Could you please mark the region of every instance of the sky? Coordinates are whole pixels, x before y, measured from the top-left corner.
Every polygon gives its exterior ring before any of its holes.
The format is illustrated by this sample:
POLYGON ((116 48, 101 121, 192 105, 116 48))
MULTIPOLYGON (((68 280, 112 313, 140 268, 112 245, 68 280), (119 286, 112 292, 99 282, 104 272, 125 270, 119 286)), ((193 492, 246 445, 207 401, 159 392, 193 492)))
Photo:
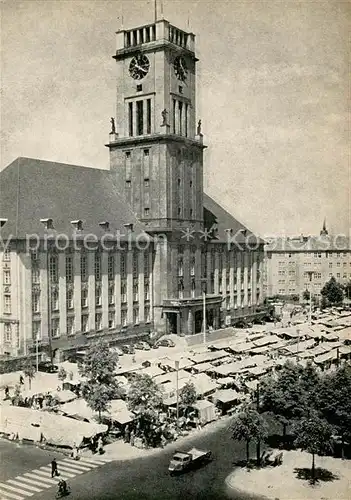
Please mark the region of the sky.
MULTIPOLYGON (((197 118, 201 119, 205 145, 204 181, 206 191, 243 223, 260 235, 318 234, 325 217, 330 233, 350 234, 351 222, 350 91, 349 82, 350 54, 351 2, 336 0, 162 0, 158 0, 158 12, 177 27, 196 34, 197 70, 197 118)), ((111 117, 115 115, 115 62, 111 57, 115 51, 115 32, 123 26, 127 29, 154 21, 154 0, 1 0, 1 169, 20 156, 24 156, 99 168, 110 168, 107 144, 111 117)))

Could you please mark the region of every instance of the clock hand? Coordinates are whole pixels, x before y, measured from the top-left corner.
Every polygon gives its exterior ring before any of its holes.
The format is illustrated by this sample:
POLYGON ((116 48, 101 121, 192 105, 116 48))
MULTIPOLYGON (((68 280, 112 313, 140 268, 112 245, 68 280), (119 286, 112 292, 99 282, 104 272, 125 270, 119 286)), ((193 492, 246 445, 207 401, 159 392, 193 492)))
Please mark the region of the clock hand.
POLYGON ((135 68, 144 72, 145 73, 147 73, 147 70, 138 65, 135 65, 135 68))

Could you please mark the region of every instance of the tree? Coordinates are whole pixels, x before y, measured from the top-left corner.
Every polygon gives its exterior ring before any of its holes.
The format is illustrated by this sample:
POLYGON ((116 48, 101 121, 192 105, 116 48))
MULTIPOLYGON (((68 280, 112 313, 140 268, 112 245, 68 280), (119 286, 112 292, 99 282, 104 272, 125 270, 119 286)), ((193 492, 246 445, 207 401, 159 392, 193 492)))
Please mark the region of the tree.
POLYGON ((326 420, 319 418, 316 412, 312 411, 309 417, 304 417, 294 425, 294 434, 297 436, 294 442, 295 445, 305 451, 312 454, 311 476, 313 484, 315 481, 315 454, 323 454, 327 452, 331 449, 332 427, 328 424, 326 420))
POLYGON ((111 399, 111 392, 107 386, 103 384, 84 384, 83 391, 83 396, 89 407, 94 411, 98 412, 99 421, 101 424, 101 413, 107 411, 109 407, 111 399))
POLYGON ((345 296, 346 298, 351 299, 351 280, 349 280, 344 286, 344 290, 345 296))
POLYGON ((31 389, 31 382, 32 380, 35 376, 35 368, 32 363, 30 358, 27 358, 25 363, 23 367, 23 371, 25 376, 28 377, 29 385, 29 389, 31 389))
POLYGON ((302 368, 294 363, 288 361, 281 369, 276 379, 272 377, 265 378, 260 385, 260 411, 272 412, 283 426, 283 436, 285 437, 286 431, 286 427, 289 421, 299 418, 303 415, 306 407, 306 401, 304 391, 300 383, 300 379, 302 368))
POLYGON ((336 432, 341 439, 342 449, 342 455, 345 442, 351 443, 351 366, 345 365, 334 372, 326 374, 322 376, 319 383, 314 390, 316 397, 315 408, 319 410, 321 415, 327 420, 330 425, 334 426, 336 432))
POLYGON ((302 296, 305 301, 309 301, 310 299, 310 292, 306 289, 305 291, 304 289, 302 296))
POLYGON ((135 413, 138 417, 139 435, 143 437, 147 445, 157 445, 161 438, 160 427, 160 414, 162 411, 163 402, 161 390, 149 375, 144 375, 136 374, 130 387, 127 398, 129 410, 135 413))
POLYGON ((118 356, 114 351, 110 351, 107 344, 100 341, 89 348, 83 363, 79 365, 79 373, 87 379, 82 385, 82 394, 89 407, 94 411, 99 412, 99 420, 101 420, 101 413, 107 410, 110 400, 120 397, 121 393, 118 386, 114 373, 118 362, 118 356))
POLYGON ((343 300, 343 286, 337 282, 334 276, 332 276, 329 281, 325 284, 321 291, 321 295, 325 297, 330 304, 337 304, 342 302, 343 300))
POLYGON ((187 410, 192 407, 197 399, 197 395, 195 387, 193 383, 189 382, 182 387, 182 388, 179 392, 179 405, 185 414, 187 410))
MULTIPOLYGON (((232 438, 239 441, 243 440, 246 441, 246 458, 248 464, 249 462, 249 445, 252 440, 261 441, 267 437, 268 433, 267 425, 262 416, 257 411, 247 407, 244 411, 236 415, 233 420, 231 426, 232 438)), ((257 460, 257 464, 260 465, 260 457, 258 452, 257 460)))
POLYGON ((67 378, 67 374, 66 370, 62 367, 60 367, 58 374, 58 379, 63 383, 66 378, 67 378))

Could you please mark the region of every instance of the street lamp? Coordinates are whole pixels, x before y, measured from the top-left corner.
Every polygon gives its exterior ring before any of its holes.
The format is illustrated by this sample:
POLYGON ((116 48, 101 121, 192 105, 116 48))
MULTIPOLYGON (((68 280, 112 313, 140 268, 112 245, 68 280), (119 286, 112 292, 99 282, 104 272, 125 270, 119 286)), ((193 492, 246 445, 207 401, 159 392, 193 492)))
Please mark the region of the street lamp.
POLYGON ((179 424, 179 390, 178 392, 179 386, 179 360, 175 360, 176 379, 176 426, 178 430, 179 424))
POLYGON ((202 286, 203 306, 203 341, 205 345, 207 340, 206 337, 206 293, 207 283, 207 279, 203 279, 201 280, 202 286))

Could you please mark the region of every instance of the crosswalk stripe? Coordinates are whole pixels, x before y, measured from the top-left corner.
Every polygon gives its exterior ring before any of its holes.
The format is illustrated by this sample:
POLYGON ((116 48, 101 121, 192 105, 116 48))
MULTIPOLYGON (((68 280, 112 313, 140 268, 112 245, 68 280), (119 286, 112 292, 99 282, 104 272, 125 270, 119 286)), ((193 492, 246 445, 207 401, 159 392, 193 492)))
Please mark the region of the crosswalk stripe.
POLYGON ((43 491, 42 490, 38 488, 31 485, 23 484, 23 482, 17 480, 13 480, 11 479, 6 482, 10 483, 15 486, 19 486, 26 489, 30 491, 39 492, 43 491))
POLYGON ((101 461, 99 461, 95 459, 91 459, 83 457, 81 459, 82 462, 92 463, 93 464, 102 465, 101 461))
POLYGON ((16 478, 15 479, 19 481, 19 480, 28 484, 35 486, 46 487, 50 487, 50 485, 44 484, 42 482, 36 481, 33 480, 23 476, 19 476, 16 478))
POLYGON ((25 473, 24 476, 29 476, 27 477, 33 478, 37 480, 40 479, 40 480, 53 485, 55 484, 56 486, 58 483, 58 481, 50 478, 42 471, 36 470, 38 471, 33 471, 30 473, 25 473))
POLYGON ((24 500, 24 497, 19 496, 14 494, 12 494, 8 492, 1 491, 1 487, 0 489, 0 493, 1 497, 2 500, 10 499, 17 500, 24 500))
POLYGON ((60 474, 63 470, 63 474, 64 473, 81 474, 86 471, 75 469, 67 465, 61 464, 60 464, 59 468, 59 472, 60 474))
MULTIPOLYGON (((47 471, 49 474, 51 470, 51 466, 44 466, 39 468, 43 470, 43 471, 47 471)), ((63 476, 71 477, 71 478, 75 477, 74 473, 73 475, 66 472, 63 473, 65 474, 60 474, 60 473, 59 471, 60 477, 63 476)))
POLYGON ((91 470, 91 468, 94 468, 99 466, 95 465, 92 464, 88 466, 89 465, 81 465, 71 461, 68 459, 66 459, 59 463, 59 467, 64 466, 68 466, 73 469, 79 470, 83 472, 86 472, 91 470))
POLYGON ((5 483, 0 483, 0 487, 6 491, 8 489, 9 489, 11 493, 13 491, 16 493, 23 494, 27 496, 31 496, 34 494, 27 491, 19 489, 21 488, 16 488, 5 483))

